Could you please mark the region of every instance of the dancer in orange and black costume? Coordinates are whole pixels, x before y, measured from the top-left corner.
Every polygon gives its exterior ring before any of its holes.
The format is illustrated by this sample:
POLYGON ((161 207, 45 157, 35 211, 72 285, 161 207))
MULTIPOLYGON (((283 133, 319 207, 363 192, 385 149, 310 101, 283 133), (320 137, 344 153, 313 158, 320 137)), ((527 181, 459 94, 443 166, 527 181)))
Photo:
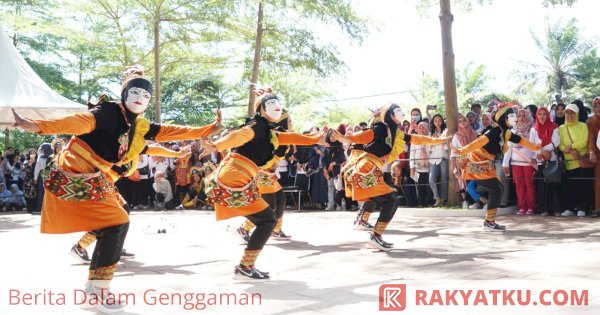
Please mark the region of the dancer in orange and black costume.
MULTIPOLYGON (((289 146, 282 145, 273 151, 273 158, 262 167, 257 175, 257 187, 262 197, 276 212, 277 222, 270 237, 281 240, 287 240, 292 237, 282 232, 283 216, 287 200, 275 171, 280 162, 282 161, 289 150, 289 146)), ((250 240, 251 230, 256 226, 247 218, 244 223, 235 231, 246 244, 250 240)), ((282 131, 287 131, 291 129, 291 120, 288 113, 284 113, 280 119, 275 124, 275 130, 282 131)))
POLYGON ((207 198, 214 204, 217 221, 239 216, 244 216, 252 222, 256 227, 249 240, 239 265, 234 268, 234 275, 235 279, 254 280, 264 280, 269 278, 269 274, 261 271, 254 267, 256 259, 271 235, 277 221, 275 213, 266 201, 262 198, 257 186, 256 177, 261 167, 274 158, 274 152, 279 146, 296 144, 307 145, 319 143, 324 144, 323 137, 305 136, 296 133, 275 131, 273 123, 277 122, 282 116, 282 108, 279 98, 269 90, 259 90, 255 105, 256 115, 239 129, 214 142, 207 141, 203 143, 204 150, 203 157, 215 151, 223 152, 231 149, 230 153, 225 157, 208 181, 206 189, 207 198))
POLYGON ((116 190, 114 182, 121 177, 130 175, 136 170, 139 154, 146 150, 147 155, 158 148, 146 148, 146 140, 166 141, 196 139, 206 137, 220 128, 220 113, 214 124, 196 128, 152 123, 140 116, 147 108, 152 94, 152 84, 144 75, 144 68, 140 66, 132 66, 126 72, 122 83, 121 101, 109 101, 104 95, 90 111, 50 120, 33 120, 19 116, 13 109, 16 127, 40 134, 70 134, 74 135, 64 149, 51 160, 43 171, 43 178, 45 191, 42 209, 41 232, 53 234, 94 231, 97 238, 97 243, 91 260, 85 293, 100 296, 97 306, 101 312, 118 312, 125 306, 105 293, 109 287, 121 256, 123 244, 129 227, 129 215, 124 207, 125 201, 116 190))
POLYGON ((513 103, 504 103, 493 114, 493 120, 498 125, 490 129, 469 144, 459 149, 450 145, 453 151, 458 153, 457 162, 460 166, 462 179, 467 180, 475 180, 478 187, 484 190, 488 193, 488 207, 483 225, 484 231, 502 232, 506 230, 505 226, 495 222, 497 212, 502 194, 503 185, 497 176, 494 164, 494 159, 496 155, 502 152, 506 152, 508 141, 521 145, 535 152, 541 150, 540 146, 532 143, 527 139, 511 133, 510 129, 515 125, 517 119, 514 111, 511 107, 513 103))
MULTIPOLYGON (((377 114, 370 129, 349 136, 345 136, 337 134, 332 137, 333 141, 337 140, 349 144, 353 143, 364 144, 364 152, 358 156, 349 158, 350 164, 344 167, 344 178, 348 184, 353 199, 359 201, 365 201, 365 204, 370 206, 377 204, 381 206, 381 212, 368 241, 371 246, 383 251, 390 251, 394 244, 383 241, 382 235, 395 214, 396 206, 393 189, 384 182, 382 168, 385 162, 391 164, 404 150, 407 142, 426 145, 445 143, 448 139, 433 138, 425 136, 404 133, 399 127, 405 116, 399 105, 392 104, 385 107, 382 112, 377 114)), ((364 209, 364 211, 372 211, 372 209, 364 209)))

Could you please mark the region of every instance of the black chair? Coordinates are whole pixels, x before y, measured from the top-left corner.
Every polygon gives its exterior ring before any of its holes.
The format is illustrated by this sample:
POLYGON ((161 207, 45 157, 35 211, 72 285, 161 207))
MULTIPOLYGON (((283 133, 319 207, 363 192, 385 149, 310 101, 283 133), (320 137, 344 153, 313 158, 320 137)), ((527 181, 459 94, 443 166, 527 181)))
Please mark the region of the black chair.
POLYGON ((298 173, 294 178, 294 185, 285 187, 282 188, 284 193, 288 193, 291 195, 295 205, 297 204, 299 210, 301 210, 301 204, 301 198, 304 193, 310 200, 309 187, 310 189, 310 178, 306 174, 298 173), (296 192, 298 194, 298 198, 297 203, 295 197, 296 192))

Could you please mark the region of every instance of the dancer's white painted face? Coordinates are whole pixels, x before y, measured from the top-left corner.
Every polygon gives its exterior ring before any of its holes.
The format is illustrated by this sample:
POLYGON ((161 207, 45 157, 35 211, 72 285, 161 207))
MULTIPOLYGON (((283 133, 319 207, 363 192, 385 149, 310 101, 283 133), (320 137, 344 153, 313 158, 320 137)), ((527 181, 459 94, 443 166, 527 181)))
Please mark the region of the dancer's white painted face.
POLYGON ((400 107, 394 109, 392 114, 392 118, 396 124, 401 124, 405 118, 405 114, 400 107))
POLYGON ((514 112, 509 114, 508 113, 507 122, 507 126, 510 127, 514 127, 517 121, 517 116, 514 112))
POLYGON ((273 121, 276 121, 280 119, 282 115, 282 106, 279 100, 274 98, 270 99, 265 102, 265 112, 269 119, 273 121))
POLYGON ((135 114, 139 114, 144 112, 147 108, 151 98, 151 94, 147 90, 137 87, 133 87, 128 90, 127 97, 125 101, 127 109, 131 112, 135 114))

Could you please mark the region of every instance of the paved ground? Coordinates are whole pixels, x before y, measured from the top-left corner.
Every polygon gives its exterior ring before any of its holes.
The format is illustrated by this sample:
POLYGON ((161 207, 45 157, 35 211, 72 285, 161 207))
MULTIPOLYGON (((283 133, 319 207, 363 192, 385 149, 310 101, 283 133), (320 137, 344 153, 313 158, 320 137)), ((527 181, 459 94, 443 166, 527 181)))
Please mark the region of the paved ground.
MULTIPOLYGON (((426 218, 403 215, 400 208, 384 239, 396 244, 396 249, 388 253, 379 252, 365 247, 366 233, 352 230, 353 212, 288 212, 284 218, 284 231, 294 237, 290 242, 270 241, 257 261, 257 268, 271 272, 272 280, 259 283, 238 282, 232 279, 233 266, 238 262, 243 249, 230 227, 240 224, 239 218, 223 222, 215 222, 213 213, 208 211, 134 212, 125 248, 137 254, 136 259, 122 262, 113 284, 114 292, 130 293, 130 305, 123 314, 185 314, 189 313, 236 314, 374 314, 379 312, 379 289, 382 284, 406 284, 407 299, 404 314, 563 314, 600 314, 600 219, 588 218, 522 217, 512 216, 502 217, 499 221, 508 225, 509 231, 503 234, 483 233, 480 229, 481 219, 468 217, 444 218, 426 218), (531 301, 538 301, 540 290, 588 290, 587 306, 521 306, 482 306, 481 296, 477 306, 473 306, 476 290, 532 290, 531 301), (453 290, 475 290, 468 300, 471 306, 416 306, 416 290, 426 290, 428 297, 420 301, 453 303, 445 294, 436 297, 434 289, 453 290), (260 305, 255 294, 255 305, 228 305, 207 305, 205 310, 185 310, 185 293, 191 293, 189 306, 218 303, 208 294, 234 293, 240 304, 252 302, 243 298, 255 293, 262 297, 260 305), (151 305, 158 293, 164 293, 163 305, 151 305), (167 234, 149 233, 159 228, 167 228, 167 234)), ((39 233, 39 217, 26 214, 0 215, 0 243, 2 247, 0 262, 0 314, 95 314, 94 310, 74 305, 74 290, 84 287, 88 266, 79 263, 67 253, 81 234, 61 235, 43 235, 39 233), (37 302, 25 299, 26 294, 37 294, 37 302), (50 305, 60 303, 60 293, 65 295, 64 305, 50 305)), ((487 294, 487 303, 492 304, 492 296, 487 294)), ((510 301, 501 296, 499 304, 510 301)))

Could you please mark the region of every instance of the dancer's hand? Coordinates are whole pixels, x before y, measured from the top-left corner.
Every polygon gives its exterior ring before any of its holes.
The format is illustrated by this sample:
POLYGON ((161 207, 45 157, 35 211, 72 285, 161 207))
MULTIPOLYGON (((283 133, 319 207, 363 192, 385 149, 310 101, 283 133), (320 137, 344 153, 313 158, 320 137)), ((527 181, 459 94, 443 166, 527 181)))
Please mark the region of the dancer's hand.
POLYGON ((319 136, 319 140, 317 144, 323 146, 328 147, 330 146, 328 142, 327 144, 327 139, 328 129, 327 127, 323 127, 323 129, 318 136, 319 136))
POLYGON ((222 118, 221 109, 217 109, 216 114, 216 116, 214 124, 217 126, 221 124, 222 118))
POLYGON ((210 140, 206 139, 202 139, 201 142, 203 150, 202 154, 200 155, 200 159, 211 154, 217 150, 216 146, 210 140))
POLYGON ((179 158, 183 158, 191 155, 191 147, 189 146, 184 146, 179 152, 179 158))
POLYGON ((459 148, 458 150, 454 145, 450 143, 449 146, 452 151, 453 152, 459 154, 460 154, 459 148))
POLYGON ((13 127, 20 128, 26 131, 36 133, 40 132, 40 129, 38 125, 34 123, 31 119, 21 117, 15 110, 13 107, 12 111, 14 116, 15 122, 14 124, 13 122, 13 127))

